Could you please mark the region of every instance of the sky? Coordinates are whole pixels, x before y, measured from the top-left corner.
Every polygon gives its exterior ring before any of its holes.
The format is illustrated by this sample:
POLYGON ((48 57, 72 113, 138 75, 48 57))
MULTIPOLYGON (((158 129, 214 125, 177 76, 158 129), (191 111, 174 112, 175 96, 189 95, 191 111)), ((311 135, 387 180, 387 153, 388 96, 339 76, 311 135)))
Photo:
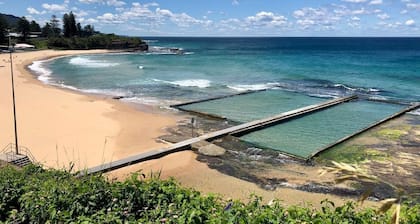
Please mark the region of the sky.
POLYGON ((34 20, 43 25, 50 20, 52 15, 62 18, 63 14, 71 11, 76 15, 76 19, 83 26, 89 24, 94 25, 96 30, 106 33, 113 33, 132 36, 415 36, 420 37, 420 0, 276 0, 145 0, 10 0, 0 0, 0 12, 25 17, 30 20, 34 20))

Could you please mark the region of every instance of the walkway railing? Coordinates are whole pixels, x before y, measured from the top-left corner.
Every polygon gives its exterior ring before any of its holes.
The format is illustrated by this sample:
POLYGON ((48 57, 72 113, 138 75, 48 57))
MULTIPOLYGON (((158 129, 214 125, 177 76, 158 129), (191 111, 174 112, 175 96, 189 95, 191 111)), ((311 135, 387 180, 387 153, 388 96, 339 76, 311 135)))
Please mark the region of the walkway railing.
POLYGON ((36 159, 35 158, 28 148, 23 146, 19 146, 18 153, 20 154, 16 154, 16 145, 12 143, 10 143, 0 151, 0 155, 5 155, 6 157, 6 161, 9 162, 14 161, 20 157, 18 156, 26 156, 33 162, 31 163, 36 163, 36 159))

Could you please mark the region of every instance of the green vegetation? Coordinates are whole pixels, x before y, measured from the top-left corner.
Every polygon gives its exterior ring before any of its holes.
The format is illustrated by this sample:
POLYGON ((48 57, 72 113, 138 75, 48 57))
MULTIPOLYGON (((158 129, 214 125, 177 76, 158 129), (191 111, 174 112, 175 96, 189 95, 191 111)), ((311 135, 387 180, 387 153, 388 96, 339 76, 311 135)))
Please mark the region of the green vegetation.
POLYGON ((59 26, 59 21, 55 15, 52 15, 51 20, 48 22, 41 28, 39 24, 34 21, 29 22, 25 17, 19 18, 14 26, 7 23, 1 14, 0 17, 0 42, 5 44, 8 42, 7 35, 7 29, 10 28, 12 32, 17 32, 21 35, 20 40, 34 45, 38 49, 122 49, 139 50, 143 51, 148 49, 147 44, 137 37, 130 37, 120 36, 113 34, 103 34, 95 30, 94 26, 89 24, 82 27, 81 23, 76 23, 76 19, 74 14, 72 12, 63 14, 62 29, 59 26))
POLYGON ((141 39, 133 37, 125 37, 119 36, 112 34, 97 34, 87 37, 73 37, 69 38, 61 37, 53 37, 46 39, 42 38, 32 39, 31 42, 34 45, 39 49, 48 49, 46 48, 55 49, 130 49, 147 50, 147 44, 143 43, 141 39))
POLYGON ((420 223, 420 217, 419 204, 413 205, 413 208, 416 208, 416 215, 411 214, 411 212, 408 213, 402 209, 402 205, 407 204, 407 201, 412 200, 419 193, 408 193, 402 188, 388 181, 388 179, 378 177, 370 174, 364 169, 356 165, 339 162, 331 161, 333 166, 325 167, 319 171, 321 176, 327 173, 335 174, 335 181, 337 184, 349 181, 349 182, 362 184, 367 188, 358 200, 362 203, 371 195, 375 188, 375 186, 384 185, 393 189, 397 194, 395 198, 388 198, 381 201, 381 205, 377 212, 383 213, 388 212, 392 212, 392 217, 390 222, 394 224, 399 224, 401 220, 409 221, 408 223, 420 223), (400 215, 404 213, 407 215, 400 215))
POLYGON ((374 135, 382 139, 396 141, 400 139, 403 136, 407 134, 407 131, 398 129, 384 128, 386 129, 382 129, 376 132, 374 135))
POLYGON ((4 16, 0 14, 0 44, 5 43, 7 40, 6 30, 8 26, 7 20, 6 20, 4 16))
MULTIPOLYGON (((53 170, 45 170, 36 166, 30 166, 20 170, 10 167, 0 168, 0 222, 15 223, 155 223, 386 223, 391 218, 389 214, 377 213, 371 209, 357 210, 355 204, 350 202, 342 206, 337 206, 326 200, 322 202, 322 209, 318 210, 308 207, 283 207, 278 200, 268 204, 263 204, 260 198, 253 196, 248 204, 237 201, 226 201, 215 195, 202 196, 199 192, 181 187, 173 180, 161 180, 157 177, 147 178, 143 176, 134 175, 124 182, 110 182, 101 176, 91 176, 76 178, 68 172, 53 170)), ((401 223, 414 223, 420 219, 419 205, 410 206, 404 205, 401 211, 401 223)))
POLYGON ((370 149, 363 145, 350 145, 344 143, 324 152, 315 158, 317 162, 323 164, 331 162, 329 161, 334 161, 354 164, 358 164, 365 161, 374 160, 382 160, 388 156, 388 154, 384 152, 378 151, 380 150, 370 149))

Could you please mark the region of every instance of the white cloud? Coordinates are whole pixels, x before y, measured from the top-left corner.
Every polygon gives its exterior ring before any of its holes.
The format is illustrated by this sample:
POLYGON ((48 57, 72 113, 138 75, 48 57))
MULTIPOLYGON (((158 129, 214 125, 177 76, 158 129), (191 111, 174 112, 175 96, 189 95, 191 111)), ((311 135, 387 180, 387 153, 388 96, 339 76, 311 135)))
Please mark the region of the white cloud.
POLYGON ((170 10, 157 8, 155 11, 156 15, 160 18, 164 18, 168 19, 178 26, 181 27, 189 27, 192 25, 202 24, 203 25, 208 25, 212 23, 210 20, 203 20, 197 19, 185 13, 175 14, 177 13, 172 13, 170 10))
POLYGON ((420 10, 420 3, 407 3, 406 6, 408 9, 420 10))
POLYGON ((382 20, 385 20, 390 18, 390 16, 386 13, 382 13, 384 14, 379 14, 376 16, 382 20))
POLYGON ((79 0, 79 2, 86 4, 105 4, 109 6, 113 6, 118 7, 122 6, 126 4, 124 1, 116 0, 79 0))
POLYGON ((407 14, 408 12, 408 10, 402 10, 401 9, 400 14, 407 14))
POLYGON ((79 0, 79 2, 86 4, 101 3, 104 1, 102 0, 79 0))
POLYGON ((415 25, 415 21, 412 19, 410 19, 406 21, 405 24, 405 25, 410 26, 414 26, 415 25))
POLYGON ((369 2, 369 5, 378 5, 383 4, 383 1, 381 0, 373 0, 369 2))
POLYGON ((233 0, 232 3, 232 5, 239 5, 240 4, 238 0, 233 0))
POLYGON ((358 28, 360 27, 360 23, 361 19, 359 17, 355 16, 354 16, 352 17, 348 20, 348 21, 347 25, 354 28, 358 28))
POLYGON ((159 4, 155 2, 150 2, 152 3, 148 3, 144 4, 144 7, 148 7, 146 8, 153 7, 158 7, 159 5, 159 4))
POLYGON ((106 4, 110 6, 120 7, 126 4, 124 1, 114 0, 110 0, 106 1, 106 4))
POLYGON ((366 0, 342 0, 343 2, 358 3, 362 3, 368 1, 366 0))
POLYGON ((379 24, 377 25, 379 25, 386 29, 401 29, 402 22, 401 24, 401 22, 389 23, 382 21, 377 23, 379 24))
POLYGON ((115 15, 111 13, 105 13, 102 15, 97 17, 98 20, 103 23, 112 24, 120 24, 125 22, 121 19, 120 19, 118 15, 115 15))
POLYGON ((277 15, 271 12, 261 11, 262 12, 258 12, 255 16, 250 16, 246 18, 246 20, 249 24, 257 26, 281 26, 286 24, 287 23, 287 19, 286 17, 281 15, 277 15))
POLYGON ((362 9, 354 10, 353 9, 352 14, 357 15, 367 14, 371 13, 364 8, 360 8, 362 9))
POLYGON ((90 15, 89 14, 89 12, 82 10, 78 11, 73 11, 73 13, 78 17, 82 17, 90 15))
POLYGON ((294 17, 300 18, 298 17, 304 17, 305 16, 305 12, 302 10, 297 10, 293 12, 294 17))
POLYGON ((138 2, 133 2, 130 7, 126 8, 120 7, 116 8, 116 13, 106 13, 100 16, 96 17, 97 21, 107 24, 119 24, 124 23, 128 26, 139 26, 140 28, 145 26, 148 27, 156 28, 164 24, 171 22, 177 26, 182 27, 189 27, 193 25, 202 25, 204 28, 212 24, 212 21, 205 18, 203 19, 198 19, 191 16, 186 13, 174 13, 167 9, 155 8, 157 9, 152 9, 152 7, 160 6, 156 3, 152 2, 153 3, 142 4, 138 2))
POLYGON ((41 5, 43 6, 42 7, 47 10, 52 11, 67 11, 67 4, 61 4, 63 5, 55 4, 49 4, 45 3, 41 5))
POLYGON ((36 8, 29 7, 28 6, 27 11, 29 14, 34 14, 39 15, 47 13, 44 11, 41 12, 35 9, 36 8))
POLYGON ((296 24, 300 25, 302 29, 307 29, 313 26, 318 26, 324 29, 328 29, 328 30, 332 29, 334 25, 340 20, 342 15, 350 14, 348 10, 344 7, 340 7, 342 8, 335 10, 332 14, 328 9, 324 8, 303 8, 299 10, 294 11, 293 15, 297 19, 296 24))
POLYGON ((98 20, 91 18, 88 19, 82 20, 88 24, 93 24, 98 23, 98 20))

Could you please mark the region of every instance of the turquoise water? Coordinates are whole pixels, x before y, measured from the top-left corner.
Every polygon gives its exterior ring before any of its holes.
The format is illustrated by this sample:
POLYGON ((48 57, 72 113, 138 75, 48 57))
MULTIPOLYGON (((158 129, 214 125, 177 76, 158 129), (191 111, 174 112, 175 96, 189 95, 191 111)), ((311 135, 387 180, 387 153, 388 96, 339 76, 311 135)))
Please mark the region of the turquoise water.
POLYGON ((308 158, 313 153, 329 145, 382 119, 401 110, 403 106, 397 105, 373 102, 360 101, 350 102, 331 107, 330 108, 289 121, 280 124, 263 130, 251 133, 240 138, 247 142, 258 145, 262 147, 274 149, 304 158, 308 158))
POLYGON ((189 38, 151 37, 150 47, 151 51, 146 53, 90 55, 82 55, 57 59, 46 63, 33 65, 40 79, 48 83, 82 91, 112 95, 125 96, 128 101, 164 105, 180 102, 234 93, 241 91, 268 88, 276 88, 294 91, 308 95, 317 95, 321 97, 341 96, 354 93, 361 94, 367 97, 415 101, 420 99, 420 38, 189 38), (184 49, 184 54, 176 54, 167 50, 174 47, 184 49))
MULTIPOLYGON (((186 108, 223 116, 239 122, 246 122, 344 95, 357 94, 362 98, 385 99, 401 101, 420 101, 420 38, 219 38, 149 37, 150 52, 88 55, 79 55, 43 62, 37 62, 30 66, 35 72, 39 79, 46 83, 90 93, 104 94, 114 96, 123 96, 122 100, 137 103, 165 106, 182 102, 236 93, 249 90, 269 89, 269 91, 187 106, 186 108), (171 47, 182 49, 182 54, 171 51, 171 47)), ((305 157, 311 153, 400 109, 399 106, 361 101, 348 103, 267 129, 244 136, 242 139, 255 144, 305 157)))
POLYGON ((270 90, 264 91, 215 100, 183 106, 181 108, 189 110, 208 113, 226 118, 230 120, 243 123, 259 119, 265 118, 302 107, 322 102, 326 100, 321 98, 313 97, 298 93, 279 90, 270 90))

